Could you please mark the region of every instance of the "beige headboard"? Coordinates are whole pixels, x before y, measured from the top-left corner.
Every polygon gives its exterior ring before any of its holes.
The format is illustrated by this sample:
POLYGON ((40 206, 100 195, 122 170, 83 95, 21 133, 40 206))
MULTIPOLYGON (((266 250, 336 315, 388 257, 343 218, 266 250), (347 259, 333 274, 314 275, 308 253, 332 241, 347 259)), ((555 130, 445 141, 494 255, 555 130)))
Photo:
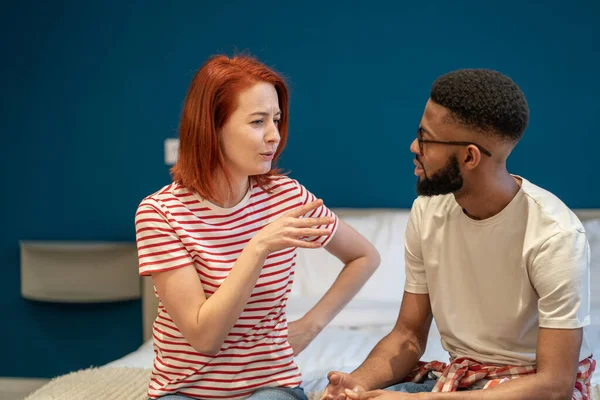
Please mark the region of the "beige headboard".
MULTIPOLYGON (((149 277, 142 277, 142 295, 143 327, 143 337, 145 341, 152 337, 152 326, 157 315, 158 303, 154 291, 151 278, 149 277)), ((574 211, 581 221, 598 218, 600 218, 600 209, 574 209, 574 211)), ((342 211, 341 214, 354 212, 350 209, 338 210, 342 211)), ((364 214, 366 210, 364 209, 356 209, 356 212, 364 214)), ((335 208, 333 212, 339 212, 335 208)), ((373 209, 373 211, 377 211, 377 209, 373 209)))

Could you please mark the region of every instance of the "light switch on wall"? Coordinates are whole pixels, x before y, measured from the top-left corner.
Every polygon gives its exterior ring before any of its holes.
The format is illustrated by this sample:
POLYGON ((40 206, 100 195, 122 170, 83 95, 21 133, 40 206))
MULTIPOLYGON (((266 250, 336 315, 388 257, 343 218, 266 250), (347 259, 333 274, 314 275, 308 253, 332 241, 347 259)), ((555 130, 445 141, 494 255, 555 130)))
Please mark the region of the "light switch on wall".
POLYGON ((179 145, 179 139, 175 138, 167 138, 164 142, 164 160, 165 164, 169 165, 173 165, 177 162, 179 145))

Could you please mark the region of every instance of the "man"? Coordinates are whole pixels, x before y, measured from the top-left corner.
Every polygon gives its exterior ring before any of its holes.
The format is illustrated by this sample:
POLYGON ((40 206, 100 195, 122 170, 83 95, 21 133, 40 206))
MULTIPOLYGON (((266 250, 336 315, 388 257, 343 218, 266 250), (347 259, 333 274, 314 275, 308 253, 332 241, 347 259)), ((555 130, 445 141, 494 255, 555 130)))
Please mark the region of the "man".
POLYGON ((456 70, 440 77, 434 83, 411 150, 415 155, 418 197, 414 202, 406 232, 406 276, 405 291, 397 323, 391 333, 382 339, 359 368, 350 374, 331 372, 323 399, 504 399, 588 399, 589 383, 595 364, 583 333, 583 326, 589 324, 589 246, 581 222, 557 197, 523 178, 509 173, 506 167, 506 160, 527 127, 529 111, 523 92, 510 78, 490 69, 456 70), (432 316, 436 321, 444 348, 450 353, 450 363, 418 363, 425 349, 432 316))

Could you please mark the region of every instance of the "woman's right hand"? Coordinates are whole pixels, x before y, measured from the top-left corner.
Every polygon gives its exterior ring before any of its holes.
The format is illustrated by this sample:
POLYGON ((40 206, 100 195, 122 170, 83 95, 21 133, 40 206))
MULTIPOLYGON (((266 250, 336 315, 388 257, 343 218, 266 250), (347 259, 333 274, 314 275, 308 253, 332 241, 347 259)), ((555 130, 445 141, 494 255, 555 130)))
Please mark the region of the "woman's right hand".
POLYGON ((253 237, 251 241, 261 255, 265 257, 276 251, 291 247, 310 248, 317 248, 321 247, 321 243, 317 241, 307 241, 300 239, 303 237, 326 236, 331 234, 331 229, 325 228, 313 228, 317 226, 326 226, 334 222, 334 217, 302 218, 307 213, 318 208, 324 203, 319 199, 288 212, 264 227, 253 237))

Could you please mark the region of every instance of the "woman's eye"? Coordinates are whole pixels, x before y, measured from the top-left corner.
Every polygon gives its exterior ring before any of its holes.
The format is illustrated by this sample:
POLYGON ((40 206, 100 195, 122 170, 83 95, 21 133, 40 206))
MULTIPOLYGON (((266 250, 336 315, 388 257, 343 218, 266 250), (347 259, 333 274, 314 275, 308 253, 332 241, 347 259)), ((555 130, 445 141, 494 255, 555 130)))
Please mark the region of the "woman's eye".
POLYGON ((279 126, 280 122, 280 119, 276 119, 275 121, 274 119, 274 124, 277 126, 279 126))
POLYGON ((251 124, 256 125, 261 125, 265 122, 262 119, 260 120, 256 120, 251 122, 251 124))

